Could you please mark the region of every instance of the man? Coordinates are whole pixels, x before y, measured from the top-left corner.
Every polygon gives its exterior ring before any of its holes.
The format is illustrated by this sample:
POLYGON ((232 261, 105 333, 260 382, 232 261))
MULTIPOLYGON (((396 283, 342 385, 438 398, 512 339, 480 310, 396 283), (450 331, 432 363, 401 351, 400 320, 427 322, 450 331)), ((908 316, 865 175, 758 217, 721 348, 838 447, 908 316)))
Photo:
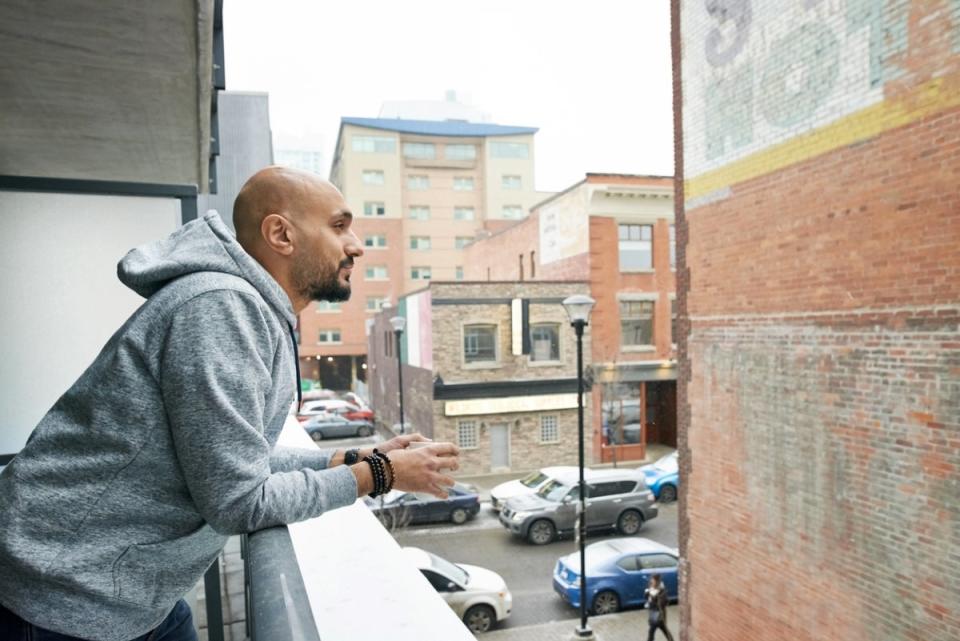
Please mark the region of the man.
MULTIPOLYGON (((352 215, 338 190, 311 174, 275 167, 258 172, 242 189, 234 206, 236 240, 215 213, 187 224, 165 239, 133 250, 118 265, 119 280, 147 299, 108 342, 93 363, 42 419, 24 447, 0 476, 0 639, 181 641, 196 639, 189 609, 181 599, 221 551, 229 535, 315 517, 384 486, 385 461, 375 458, 344 465, 345 452, 273 448, 299 387, 294 326, 298 314, 313 300, 347 300, 353 262, 364 253, 351 227, 352 215)), ((457 469, 457 447, 447 443, 406 450, 418 435, 398 437, 385 443, 397 488, 443 495, 454 480, 443 471, 457 469)))

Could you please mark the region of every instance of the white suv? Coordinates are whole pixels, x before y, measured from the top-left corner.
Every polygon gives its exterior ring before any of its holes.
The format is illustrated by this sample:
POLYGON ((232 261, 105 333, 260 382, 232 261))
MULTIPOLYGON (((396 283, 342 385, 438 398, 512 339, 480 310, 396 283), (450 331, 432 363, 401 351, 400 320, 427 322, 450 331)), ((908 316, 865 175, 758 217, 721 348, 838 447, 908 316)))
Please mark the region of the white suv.
POLYGON ((514 497, 533 494, 550 481, 561 475, 574 471, 578 471, 578 467, 570 466, 557 466, 544 468, 533 472, 524 477, 497 485, 491 492, 491 503, 494 511, 499 512, 505 502, 509 499, 514 497))
POLYGON ((512 609, 512 596, 503 579, 500 575, 484 568, 465 564, 455 564, 427 551, 413 547, 404 547, 403 552, 411 562, 424 576, 472 632, 486 632, 499 622, 510 616, 512 609))

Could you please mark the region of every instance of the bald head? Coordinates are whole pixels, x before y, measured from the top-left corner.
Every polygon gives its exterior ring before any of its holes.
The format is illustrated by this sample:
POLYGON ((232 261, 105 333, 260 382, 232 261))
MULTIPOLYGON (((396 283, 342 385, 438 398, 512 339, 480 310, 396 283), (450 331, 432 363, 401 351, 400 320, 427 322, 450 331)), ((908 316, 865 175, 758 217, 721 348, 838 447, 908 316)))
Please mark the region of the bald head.
POLYGON ((343 199, 335 187, 315 174, 282 166, 272 166, 259 171, 250 178, 241 189, 234 203, 233 220, 238 240, 248 252, 255 253, 257 246, 263 241, 262 226, 265 217, 271 214, 278 214, 298 222, 304 220, 308 211, 331 198, 343 199))

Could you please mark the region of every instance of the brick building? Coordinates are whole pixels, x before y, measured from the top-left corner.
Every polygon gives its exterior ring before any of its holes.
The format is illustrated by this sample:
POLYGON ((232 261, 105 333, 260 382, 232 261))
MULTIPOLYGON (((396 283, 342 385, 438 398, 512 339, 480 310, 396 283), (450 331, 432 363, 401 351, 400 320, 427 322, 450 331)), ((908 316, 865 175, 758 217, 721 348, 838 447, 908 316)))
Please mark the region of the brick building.
POLYGON ((857 641, 948 641, 960 637, 960 217, 960 3, 942 1, 748 2, 728 3, 673 0, 680 261, 681 355, 680 424, 681 458, 681 550, 685 563, 680 607, 687 640, 783 639, 817 641, 828 636, 857 641))
MULTIPOLYGON (((584 282, 488 282, 433 283, 427 288, 401 298, 397 307, 382 310, 370 323, 368 352, 369 356, 371 403, 379 418, 389 425, 398 421, 398 367, 395 336, 389 319, 398 314, 407 320, 400 347, 403 371, 405 424, 432 438, 457 443, 461 448, 461 473, 534 469, 553 464, 576 464, 578 455, 576 339, 561 300, 587 290, 584 282)), ((584 336, 584 352, 589 354, 590 330, 584 336)), ((588 394, 585 412, 590 410, 588 394)))
POLYGON ((589 293, 597 301, 590 320, 593 336, 588 358, 597 383, 592 390, 592 438, 596 461, 644 459, 646 441, 676 446, 676 355, 672 330, 675 306, 673 178, 667 177, 600 174, 590 174, 570 188, 534 206, 528 219, 466 247, 467 279, 527 281, 588 279, 589 293))

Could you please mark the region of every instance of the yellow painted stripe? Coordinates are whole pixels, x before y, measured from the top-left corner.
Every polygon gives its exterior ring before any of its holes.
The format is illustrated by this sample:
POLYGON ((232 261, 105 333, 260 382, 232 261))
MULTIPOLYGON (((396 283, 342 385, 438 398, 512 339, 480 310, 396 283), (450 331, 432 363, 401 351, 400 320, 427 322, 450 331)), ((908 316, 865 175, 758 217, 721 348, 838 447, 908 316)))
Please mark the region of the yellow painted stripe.
POLYGON ((826 126, 795 137, 734 162, 685 181, 685 199, 696 198, 730 185, 773 172, 832 150, 865 140, 892 129, 905 125, 941 111, 960 105, 960 86, 955 79, 948 84, 941 78, 922 85, 915 90, 892 99, 888 99, 848 115, 826 126))

